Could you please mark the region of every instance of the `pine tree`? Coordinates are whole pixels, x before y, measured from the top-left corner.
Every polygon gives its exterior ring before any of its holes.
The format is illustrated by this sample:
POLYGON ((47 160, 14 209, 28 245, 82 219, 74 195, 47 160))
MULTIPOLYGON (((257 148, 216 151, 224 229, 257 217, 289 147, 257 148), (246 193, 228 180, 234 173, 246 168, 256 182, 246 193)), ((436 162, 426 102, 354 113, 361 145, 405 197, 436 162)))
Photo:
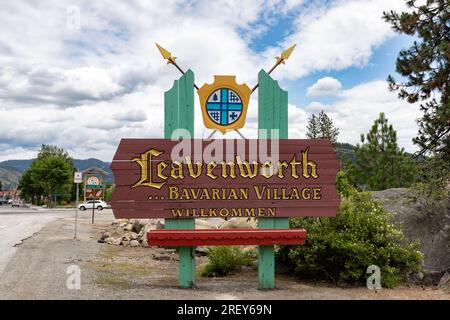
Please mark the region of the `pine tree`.
POLYGON ((306 136, 311 139, 317 139, 319 135, 319 131, 318 120, 314 113, 308 120, 307 131, 306 136))
POLYGON ((335 147, 339 133, 339 129, 334 127, 332 119, 322 110, 317 117, 314 113, 309 119, 307 127, 307 132, 306 134, 308 138, 315 139, 329 139, 335 147))
POLYGON ((355 163, 347 162, 347 168, 350 181, 355 185, 363 189, 376 190, 381 190, 398 187, 408 187, 414 182, 416 173, 416 167, 411 157, 405 154, 404 150, 399 148, 397 141, 397 135, 392 125, 389 125, 384 113, 380 113, 379 117, 374 123, 367 136, 361 135, 361 145, 357 145, 354 150, 356 159, 355 163))
POLYGON ((387 77, 390 89, 399 92, 399 97, 411 103, 427 100, 435 96, 440 98, 425 102, 421 107, 424 115, 418 120, 419 128, 418 136, 412 140, 421 148, 420 154, 428 154, 440 156, 450 162, 450 0, 427 0, 425 4, 419 6, 416 0, 407 0, 406 4, 412 10, 399 14, 393 11, 383 13, 384 19, 391 24, 394 31, 417 37, 419 41, 414 41, 413 46, 400 52, 396 64, 396 71, 406 79, 406 83, 399 83, 391 76, 387 77))

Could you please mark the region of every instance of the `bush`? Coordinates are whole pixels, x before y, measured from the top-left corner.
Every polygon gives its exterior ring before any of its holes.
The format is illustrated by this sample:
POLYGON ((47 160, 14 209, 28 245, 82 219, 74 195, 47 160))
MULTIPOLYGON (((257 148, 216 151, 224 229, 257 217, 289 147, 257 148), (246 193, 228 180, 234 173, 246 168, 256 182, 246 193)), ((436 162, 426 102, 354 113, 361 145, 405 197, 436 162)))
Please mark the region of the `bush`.
POLYGON ((366 192, 359 192, 348 186, 347 181, 341 173, 338 177, 338 188, 345 196, 341 194, 342 200, 337 217, 307 218, 291 218, 291 227, 298 228, 305 228, 308 232, 308 237, 304 246, 282 246, 278 253, 278 258, 293 270, 294 274, 307 278, 326 280, 339 284, 365 284, 368 276, 365 272, 370 265, 380 266, 382 286, 393 287, 410 273, 420 271, 422 257, 418 243, 411 243, 407 241, 399 226, 390 222, 391 214, 384 209, 379 202, 372 200, 370 193, 366 192))
POLYGON ((232 246, 218 246, 209 248, 207 254, 209 261, 207 265, 202 269, 201 275, 205 277, 225 276, 231 272, 239 270, 243 266, 253 265, 252 264, 254 260, 254 253, 250 251, 243 251, 240 247, 232 246))

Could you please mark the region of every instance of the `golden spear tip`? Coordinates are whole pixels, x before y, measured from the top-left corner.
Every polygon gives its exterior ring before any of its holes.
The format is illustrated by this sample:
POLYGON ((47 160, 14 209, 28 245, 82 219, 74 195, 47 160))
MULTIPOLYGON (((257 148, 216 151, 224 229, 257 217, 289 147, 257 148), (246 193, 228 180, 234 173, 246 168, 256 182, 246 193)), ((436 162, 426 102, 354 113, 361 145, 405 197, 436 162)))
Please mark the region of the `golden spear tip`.
POLYGON ((284 61, 288 59, 292 53, 296 46, 296 44, 295 44, 283 52, 281 53, 280 57, 276 57, 278 63, 284 63, 284 61))
POLYGON ((172 57, 171 53, 167 50, 162 47, 156 43, 155 43, 160 52, 164 59, 166 59, 170 61, 170 60, 174 60, 177 58, 173 57, 172 57))

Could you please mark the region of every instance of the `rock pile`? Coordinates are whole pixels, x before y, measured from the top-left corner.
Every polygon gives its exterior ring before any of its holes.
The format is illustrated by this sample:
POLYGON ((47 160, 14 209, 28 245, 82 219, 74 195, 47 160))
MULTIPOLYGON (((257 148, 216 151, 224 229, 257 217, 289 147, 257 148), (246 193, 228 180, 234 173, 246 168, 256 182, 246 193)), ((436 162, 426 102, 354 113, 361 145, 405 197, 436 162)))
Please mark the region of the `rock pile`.
MULTIPOLYGON (((113 221, 109 229, 102 234, 98 242, 113 245, 128 247, 148 246, 147 242, 146 235, 149 230, 164 229, 164 219, 138 219, 134 220, 117 220, 113 221)), ((196 219, 196 229, 227 228, 256 228, 256 222, 245 218, 234 218, 227 220, 213 218, 211 219, 196 219)), ((197 251, 202 251, 200 247, 197 251)))
POLYGON ((148 246, 146 238, 147 231, 151 229, 156 229, 159 223, 161 223, 160 219, 135 219, 137 220, 132 220, 112 221, 111 227, 109 231, 104 232, 98 241, 100 243, 104 243, 114 245, 121 245, 125 247, 131 247, 148 246))

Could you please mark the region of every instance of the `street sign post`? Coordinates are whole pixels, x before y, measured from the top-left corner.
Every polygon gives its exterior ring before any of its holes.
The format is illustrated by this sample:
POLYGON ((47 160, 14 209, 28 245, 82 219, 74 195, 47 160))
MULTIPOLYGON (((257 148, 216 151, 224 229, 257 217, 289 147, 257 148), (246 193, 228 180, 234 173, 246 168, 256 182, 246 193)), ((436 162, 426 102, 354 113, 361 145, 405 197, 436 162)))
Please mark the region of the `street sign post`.
POLYGON ((75 172, 74 175, 74 183, 76 183, 76 194, 75 213, 75 226, 74 239, 78 238, 77 237, 77 226, 78 210, 79 192, 79 183, 83 182, 82 181, 82 172, 75 172))

